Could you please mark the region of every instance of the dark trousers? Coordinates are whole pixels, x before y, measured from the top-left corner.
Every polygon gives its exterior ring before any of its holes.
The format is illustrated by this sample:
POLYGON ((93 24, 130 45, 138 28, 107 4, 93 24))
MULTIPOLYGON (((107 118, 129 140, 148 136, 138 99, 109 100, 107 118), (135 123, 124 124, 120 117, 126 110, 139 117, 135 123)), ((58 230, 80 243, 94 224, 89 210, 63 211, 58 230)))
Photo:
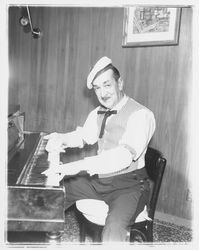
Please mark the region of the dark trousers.
POLYGON ((85 199, 96 199, 105 201, 109 205, 109 210, 105 225, 102 234, 102 242, 115 241, 125 241, 127 232, 127 227, 135 221, 137 215, 143 210, 144 206, 148 203, 149 195, 149 184, 148 179, 145 168, 143 168, 129 173, 107 178, 98 178, 98 176, 91 176, 87 175, 83 176, 76 176, 64 181, 66 192, 65 208, 68 208, 78 200, 85 199))

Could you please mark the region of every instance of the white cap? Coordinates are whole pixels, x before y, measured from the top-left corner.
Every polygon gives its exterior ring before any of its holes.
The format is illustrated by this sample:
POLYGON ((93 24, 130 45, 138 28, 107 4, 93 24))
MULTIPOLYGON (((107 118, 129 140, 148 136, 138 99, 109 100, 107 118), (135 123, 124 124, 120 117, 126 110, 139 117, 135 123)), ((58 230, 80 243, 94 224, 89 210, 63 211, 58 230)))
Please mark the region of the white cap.
POLYGON ((92 82, 97 73, 103 69, 107 66, 112 63, 112 60, 109 58, 105 56, 103 57, 96 62, 96 63, 91 70, 87 78, 87 85, 88 89, 91 89, 92 87, 92 82))

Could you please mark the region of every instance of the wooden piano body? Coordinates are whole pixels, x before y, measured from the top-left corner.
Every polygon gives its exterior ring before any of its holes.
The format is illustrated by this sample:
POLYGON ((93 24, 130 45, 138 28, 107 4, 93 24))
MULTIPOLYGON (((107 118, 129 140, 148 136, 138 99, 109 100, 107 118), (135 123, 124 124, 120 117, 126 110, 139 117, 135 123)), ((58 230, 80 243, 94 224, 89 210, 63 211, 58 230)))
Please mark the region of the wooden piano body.
MULTIPOLYGON (((7 179, 8 199, 7 226, 7 231, 30 231, 59 232, 64 230, 64 202, 65 192, 63 186, 59 185, 55 186, 46 185, 46 177, 40 173, 49 168, 49 164, 47 160, 47 153, 45 150, 45 141, 42 133, 22 133, 23 128, 14 129, 19 132, 19 137, 14 146, 9 148, 8 157, 7 179)), ((13 123, 13 116, 16 121, 13 126, 19 123, 23 127, 24 118, 24 114, 19 113, 12 114, 9 118, 9 123, 13 123)))

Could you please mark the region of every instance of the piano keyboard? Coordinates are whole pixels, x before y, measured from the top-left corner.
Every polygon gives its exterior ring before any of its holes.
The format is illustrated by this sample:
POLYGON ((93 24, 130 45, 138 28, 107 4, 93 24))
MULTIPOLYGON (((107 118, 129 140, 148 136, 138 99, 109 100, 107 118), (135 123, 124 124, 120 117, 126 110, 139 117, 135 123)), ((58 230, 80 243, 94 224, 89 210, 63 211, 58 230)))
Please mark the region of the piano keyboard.
POLYGON ((24 168, 24 172, 23 170, 17 181, 17 184, 23 185, 44 186, 49 186, 47 185, 54 186, 59 186, 59 183, 54 176, 49 178, 41 173, 47 170, 50 166, 48 159, 48 154, 46 150, 45 149, 47 143, 47 139, 46 141, 42 135, 38 144, 34 154, 30 160, 24 168), (50 178, 51 180, 48 179, 50 178))

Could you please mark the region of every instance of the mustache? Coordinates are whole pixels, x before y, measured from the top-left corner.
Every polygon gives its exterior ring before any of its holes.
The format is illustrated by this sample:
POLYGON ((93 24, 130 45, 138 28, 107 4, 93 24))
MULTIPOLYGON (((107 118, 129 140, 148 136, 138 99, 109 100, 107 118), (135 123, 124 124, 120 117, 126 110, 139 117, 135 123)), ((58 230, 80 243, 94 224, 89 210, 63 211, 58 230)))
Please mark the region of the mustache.
POLYGON ((111 97, 107 96, 105 97, 101 97, 102 100, 105 101, 109 99, 111 97))

